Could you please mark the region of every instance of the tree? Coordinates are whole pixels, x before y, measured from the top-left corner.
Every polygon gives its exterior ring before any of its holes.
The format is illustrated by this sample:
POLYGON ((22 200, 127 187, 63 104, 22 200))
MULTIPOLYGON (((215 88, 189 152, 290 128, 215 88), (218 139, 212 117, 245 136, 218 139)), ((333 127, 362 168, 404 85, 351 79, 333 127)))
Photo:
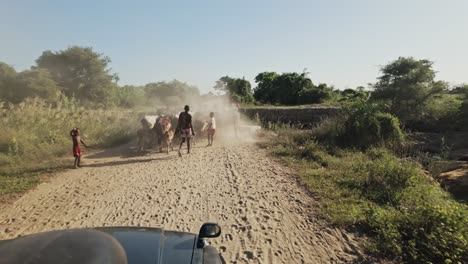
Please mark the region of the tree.
POLYGON ((0 63, 0 99, 13 103, 19 103, 28 97, 39 97, 44 99, 49 102, 53 102, 57 100, 60 94, 60 91, 50 74, 46 69, 38 69, 26 70, 17 74, 13 68, 4 63, 0 63))
POLYGON ((374 90, 372 94, 371 98, 375 100, 381 100, 389 105, 390 112, 400 118, 401 122, 406 122, 413 120, 421 119, 424 114, 425 105, 429 99, 435 95, 440 94, 447 89, 447 83, 440 81, 435 81, 435 72, 432 68, 433 62, 426 60, 417 60, 411 57, 401 57, 396 60, 381 68, 382 75, 378 77, 378 81, 373 86, 374 90))
POLYGON ((367 100, 369 97, 369 92, 367 91, 365 91, 364 87, 360 86, 359 86, 355 89, 348 88, 341 91, 338 93, 341 95, 341 99, 338 101, 345 102, 352 102, 358 100, 363 101, 367 101, 367 100))
POLYGON ((162 103, 166 105, 181 104, 186 104, 194 99, 199 97, 200 93, 198 88, 194 86, 188 84, 177 80, 174 80, 169 82, 165 82, 149 83, 145 85, 144 89, 147 99, 154 102, 158 102, 162 103))
POLYGON ((254 96, 256 100, 265 103, 291 105, 320 103, 329 97, 332 89, 325 84, 320 84, 319 86, 315 86, 305 72, 301 73, 284 73, 280 75, 274 72, 264 72, 257 75, 255 79, 257 86, 254 90, 254 96))
POLYGON ((400 123, 397 117, 385 112, 382 112, 382 107, 378 104, 360 101, 356 101, 345 107, 345 111, 346 119, 343 124, 344 128, 338 140, 343 146, 349 146, 358 147, 364 149, 384 143, 394 144, 398 145, 403 143, 404 135, 400 127, 400 123))
POLYGON ((103 55, 95 52, 89 47, 82 47, 74 46, 64 50, 56 52, 48 51, 43 52, 41 56, 36 61, 38 69, 47 69, 50 73, 52 78, 58 85, 65 95, 70 96, 74 96, 78 99, 95 103, 100 103, 104 105, 109 105, 114 89, 113 82, 118 80, 118 76, 110 74, 108 65, 111 61, 109 57, 103 55))
POLYGON ((39 97, 44 99, 49 102, 55 102, 59 97, 61 93, 59 89, 54 80, 52 80, 49 72, 45 69, 34 69, 28 70, 22 72, 17 75, 15 84, 16 88, 14 103, 20 102, 29 97, 39 97))
POLYGON ((314 86, 310 78, 307 78, 305 73, 300 74, 296 73, 284 73, 277 77, 274 83, 277 87, 277 91, 275 94, 277 101, 281 104, 292 105, 297 104, 301 101, 300 99, 301 95, 303 97, 306 93, 310 95, 312 93, 314 86))
POLYGON ((127 108, 131 108, 144 105, 146 104, 146 99, 145 95, 144 88, 139 86, 126 85, 122 87, 116 87, 115 90, 115 94, 116 98, 115 101, 117 106, 127 108))
POLYGON ((238 101, 245 103, 250 103, 254 101, 252 93, 251 85, 249 81, 245 80, 245 78, 239 79, 241 78, 232 78, 228 76, 223 76, 217 81, 214 87, 215 90, 226 92, 230 97, 234 98, 238 101))
POLYGON ((17 74, 14 68, 5 63, 1 62, 0 63, 0 99, 3 100, 10 101, 11 103, 11 98, 14 97, 15 80, 17 74))
POLYGON ((317 86, 312 85, 308 85, 302 88, 303 89, 299 92, 299 96, 296 103, 301 104, 313 104, 322 103, 326 100, 331 98, 331 96, 333 93, 333 87, 331 86, 329 87, 326 83, 322 83, 317 86))
POLYGON ((460 108, 458 122, 460 126, 461 127, 467 129, 468 129, 468 84, 464 84, 463 86, 459 87, 459 92, 464 98, 463 102, 460 108))
POLYGON ((450 94, 458 94, 464 96, 464 95, 468 95, 468 84, 464 84, 457 86, 452 88, 452 89, 447 92, 450 94))
POLYGON ((255 77, 255 81, 257 84, 256 88, 254 89, 254 93, 253 95, 256 100, 263 103, 272 103, 277 100, 275 99, 277 98, 276 93, 276 85, 275 87, 274 82, 278 77, 279 75, 275 72, 262 72, 264 73, 260 73, 255 77))

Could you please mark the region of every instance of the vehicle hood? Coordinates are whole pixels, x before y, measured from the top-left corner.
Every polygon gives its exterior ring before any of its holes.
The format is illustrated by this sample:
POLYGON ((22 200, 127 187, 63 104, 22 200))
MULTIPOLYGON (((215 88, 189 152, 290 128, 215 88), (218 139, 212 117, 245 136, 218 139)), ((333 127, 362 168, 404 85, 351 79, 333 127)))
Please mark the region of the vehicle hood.
POLYGON ((114 237, 122 246, 125 250, 127 255, 128 264, 154 264, 177 263, 192 263, 193 254, 196 247, 196 243, 197 235, 190 233, 171 231, 166 231, 160 228, 126 227, 100 227, 95 229, 106 233, 114 237))

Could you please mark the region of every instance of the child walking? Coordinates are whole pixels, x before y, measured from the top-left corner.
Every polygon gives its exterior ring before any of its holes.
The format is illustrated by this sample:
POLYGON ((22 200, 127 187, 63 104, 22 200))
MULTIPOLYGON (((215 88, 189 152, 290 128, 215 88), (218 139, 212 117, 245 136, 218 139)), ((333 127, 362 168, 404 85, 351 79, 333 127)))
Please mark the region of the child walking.
POLYGON ((215 132, 216 130, 216 121, 214 116, 214 112, 211 112, 210 115, 210 119, 208 125, 208 146, 212 146, 215 132))
POLYGON ((81 138, 80 133, 80 129, 78 128, 74 128, 74 129, 70 131, 70 136, 72 137, 73 145, 73 156, 75 157, 74 164, 74 168, 76 169, 82 166, 80 164, 82 153, 82 151, 79 145, 80 143, 84 145, 86 147, 88 147, 85 143, 81 138))

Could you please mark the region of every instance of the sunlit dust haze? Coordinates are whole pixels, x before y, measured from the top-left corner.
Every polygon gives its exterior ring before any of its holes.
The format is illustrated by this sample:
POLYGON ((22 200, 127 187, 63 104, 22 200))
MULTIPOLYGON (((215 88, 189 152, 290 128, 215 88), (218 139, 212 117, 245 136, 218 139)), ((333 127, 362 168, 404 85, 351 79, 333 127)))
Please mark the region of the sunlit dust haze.
MULTIPOLYGON (((216 124, 215 144, 234 144, 252 142, 256 141, 256 130, 259 126, 254 125, 253 121, 246 123, 247 118, 240 113, 235 103, 231 102, 227 96, 207 96, 203 97, 193 97, 185 102, 190 108, 190 113, 193 119, 192 123, 196 133, 195 140, 200 144, 205 144, 207 140, 207 131, 203 129, 210 118, 210 113, 214 113, 216 124)), ((178 118, 180 113, 184 111, 184 105, 173 105, 157 102, 152 109, 141 113, 141 118, 148 118, 155 119, 159 115, 169 116, 175 119, 174 121, 178 118)))

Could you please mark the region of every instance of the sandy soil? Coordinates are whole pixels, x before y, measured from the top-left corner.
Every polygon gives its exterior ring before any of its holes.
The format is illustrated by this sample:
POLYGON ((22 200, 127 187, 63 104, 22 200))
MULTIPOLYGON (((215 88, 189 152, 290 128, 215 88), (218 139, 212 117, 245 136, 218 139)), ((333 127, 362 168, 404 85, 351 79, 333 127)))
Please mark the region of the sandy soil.
POLYGON ((444 172, 440 174, 437 180, 441 183, 442 187, 453 194, 455 198, 462 200, 468 201, 468 161, 455 161, 451 163, 451 168, 444 172))
POLYGON ((35 232, 57 229, 81 227, 130 225, 135 226, 154 226, 172 230, 197 232, 202 223, 209 221, 218 222, 222 227, 222 237, 212 240, 227 263, 345 263, 355 260, 360 254, 356 248, 356 238, 342 230, 330 228, 315 217, 314 200, 299 186, 289 171, 272 160, 252 143, 244 143, 239 145, 226 144, 210 147, 197 146, 191 154, 178 158, 175 151, 169 154, 151 153, 141 156, 135 156, 133 147, 127 146, 90 155, 84 158, 86 167, 61 173, 24 195, 13 204, 4 208, 0 213, 0 238, 4 239, 35 232))

